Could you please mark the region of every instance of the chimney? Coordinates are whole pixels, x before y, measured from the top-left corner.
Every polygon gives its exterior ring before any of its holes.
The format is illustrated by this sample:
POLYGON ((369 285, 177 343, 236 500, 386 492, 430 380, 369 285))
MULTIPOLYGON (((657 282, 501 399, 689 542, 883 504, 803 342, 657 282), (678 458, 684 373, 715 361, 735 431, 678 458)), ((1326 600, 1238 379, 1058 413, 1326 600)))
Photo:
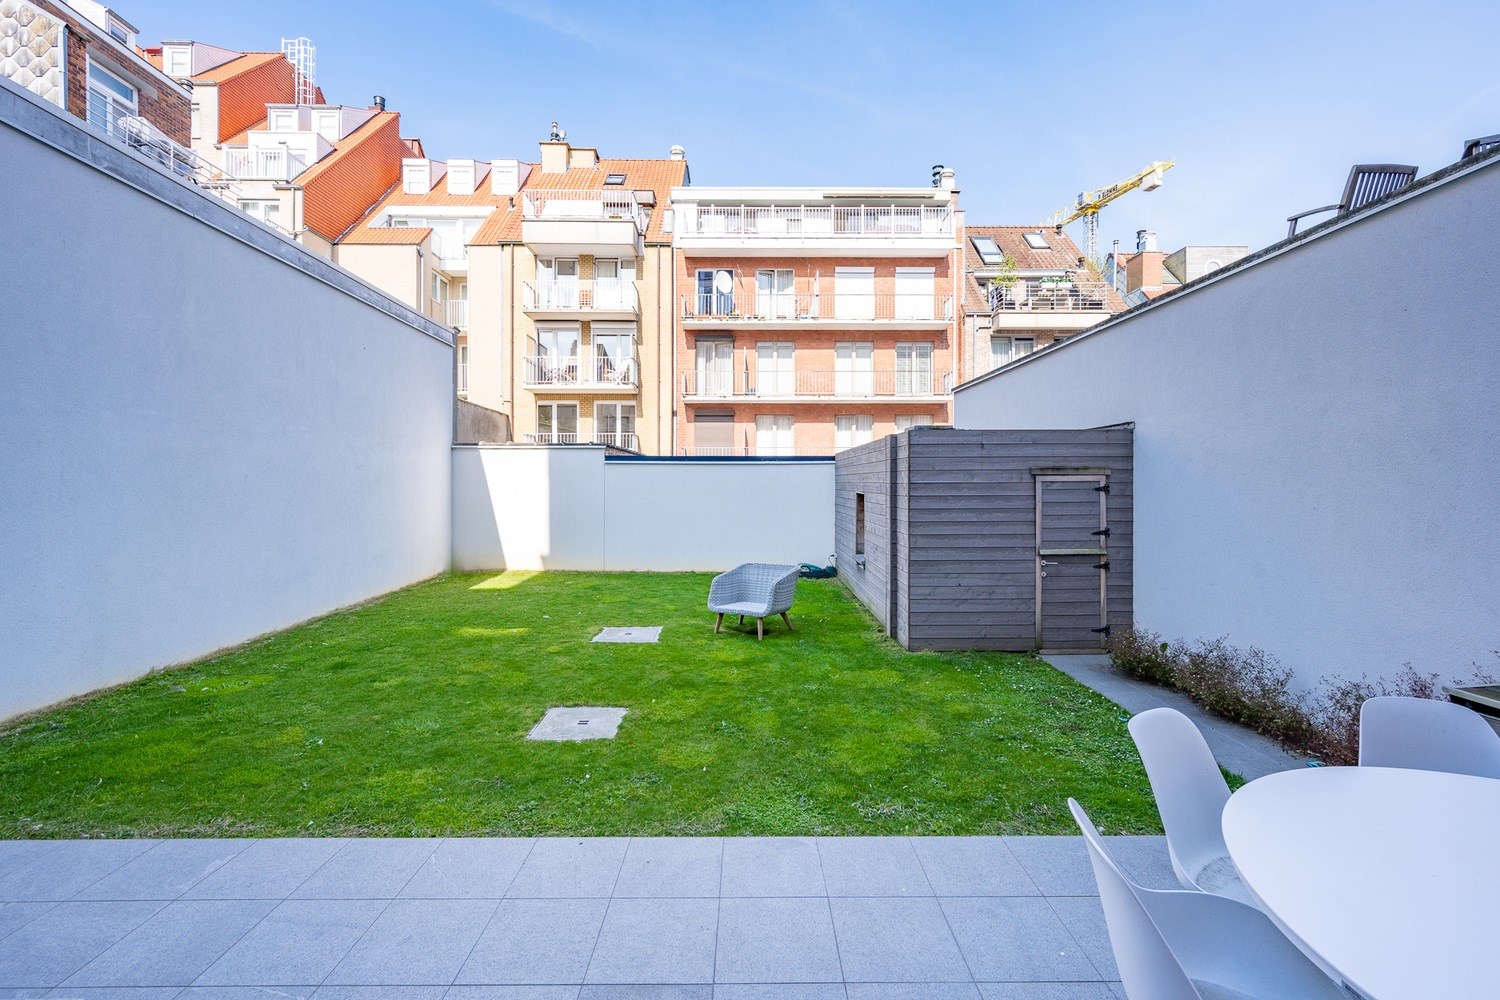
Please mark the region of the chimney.
POLYGON ((372 104, 375 110, 382 112, 386 110, 386 100, 384 96, 380 95, 375 95, 373 98, 372 104))
POLYGON ((681 160, 685 159, 685 150, 683 146, 674 143, 669 150, 669 157, 673 160, 681 160))
POLYGON ((938 185, 941 189, 951 191, 956 190, 956 176, 953 168, 943 167, 940 172, 938 185))
POLYGON ((599 160, 597 149, 593 147, 570 147, 567 160, 567 168, 591 169, 597 167, 599 160))
POLYGON ((540 143, 541 172, 546 173, 563 173, 568 169, 570 148, 566 140, 548 140, 540 143))
POLYGON ((491 166, 491 190, 493 195, 500 196, 506 196, 515 195, 519 190, 523 179, 521 164, 517 159, 501 159, 492 161, 491 166))
POLYGON ((1141 230, 1137 232, 1137 251, 1149 251, 1153 252, 1157 250, 1156 235, 1153 231, 1147 230, 1141 230))

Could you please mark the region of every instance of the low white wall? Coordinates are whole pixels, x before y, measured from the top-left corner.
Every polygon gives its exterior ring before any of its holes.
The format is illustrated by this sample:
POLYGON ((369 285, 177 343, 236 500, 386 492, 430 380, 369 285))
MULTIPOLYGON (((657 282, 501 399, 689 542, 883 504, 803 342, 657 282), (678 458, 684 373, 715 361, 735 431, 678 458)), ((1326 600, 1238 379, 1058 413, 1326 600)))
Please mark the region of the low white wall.
POLYGON ((453 448, 453 566, 460 570, 537 569, 588 570, 715 571, 749 561, 826 563, 833 548, 833 461, 732 461, 608 459, 602 447, 479 446, 453 448))
POLYGON ((1500 468, 1500 289, 1493 266, 1500 253, 1500 161, 1492 160, 1140 311, 956 391, 955 420, 960 427, 1039 428, 1135 423, 1135 605, 1138 624, 1176 640, 1219 637, 1266 649, 1310 687, 1325 675, 1390 675, 1407 662, 1447 678, 1472 676, 1475 666, 1500 669, 1500 468))
POLYGON ((214 651, 446 570, 449 552, 453 350, 447 333, 215 199, 154 168, 6 84, 0 84, 0 231, 6 239, 0 330, 0 718, 214 651))

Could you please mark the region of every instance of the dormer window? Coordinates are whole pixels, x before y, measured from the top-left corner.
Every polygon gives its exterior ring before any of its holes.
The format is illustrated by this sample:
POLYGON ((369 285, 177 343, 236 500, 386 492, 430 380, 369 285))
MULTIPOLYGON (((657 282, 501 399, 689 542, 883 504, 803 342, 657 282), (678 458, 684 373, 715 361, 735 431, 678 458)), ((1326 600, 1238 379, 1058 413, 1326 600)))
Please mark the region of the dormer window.
POLYGON ((1024 239, 1028 247, 1035 250, 1043 250, 1050 249, 1050 245, 1042 232, 1038 231, 1024 234, 1024 239))
POLYGON ((607 186, 623 186, 626 181, 626 175, 622 173, 612 173, 607 175, 604 184, 607 186))
POLYGON ((425 159, 406 159, 402 161, 403 192, 407 194, 425 195, 431 192, 431 166, 429 161, 425 159))
POLYGON ((336 110, 321 110, 314 113, 314 130, 323 138, 335 143, 340 137, 340 113, 336 110))
POLYGON ((268 113, 268 131, 275 132, 288 132, 295 131, 296 120, 295 111, 288 109, 283 110, 273 110, 268 113))
POLYGON ((448 193, 454 195, 472 195, 475 190, 475 162, 471 159, 456 159, 448 161, 447 179, 448 193))
POLYGON ((191 47, 184 45, 178 46, 168 46, 164 48, 163 61, 166 74, 175 78, 187 77, 191 75, 191 47))

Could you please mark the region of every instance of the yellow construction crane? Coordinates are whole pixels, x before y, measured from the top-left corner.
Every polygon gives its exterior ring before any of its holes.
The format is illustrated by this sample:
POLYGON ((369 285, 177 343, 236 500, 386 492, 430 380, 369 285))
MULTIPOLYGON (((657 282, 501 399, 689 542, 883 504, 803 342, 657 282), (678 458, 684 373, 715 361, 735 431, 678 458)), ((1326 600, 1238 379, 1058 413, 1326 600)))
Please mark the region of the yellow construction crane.
POLYGON ((1151 191, 1161 187, 1164 173, 1175 165, 1175 160, 1156 161, 1129 177, 1100 189, 1085 191, 1078 195, 1075 204, 1062 209, 1041 223, 1060 232, 1064 226, 1080 218, 1085 219, 1086 233, 1086 253, 1089 261, 1097 269, 1100 265, 1098 241, 1098 212, 1108 203, 1136 189, 1151 191))

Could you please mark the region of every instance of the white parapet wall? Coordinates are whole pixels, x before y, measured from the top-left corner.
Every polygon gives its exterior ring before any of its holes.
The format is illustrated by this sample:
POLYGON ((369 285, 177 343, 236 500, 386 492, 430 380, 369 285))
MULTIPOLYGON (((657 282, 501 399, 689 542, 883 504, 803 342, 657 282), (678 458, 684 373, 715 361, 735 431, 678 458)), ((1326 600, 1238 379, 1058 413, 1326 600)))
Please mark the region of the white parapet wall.
POLYGON ((455 446, 453 457, 453 565, 456 570, 537 569, 631 571, 719 571, 747 561, 826 564, 833 550, 833 460, 731 460, 606 458, 605 448, 589 446, 455 446))
POLYGON ((0 719, 202 655, 442 572, 449 559, 453 360, 451 335, 265 227, 16 89, 0 82, 0 233, 4 233, 4 299, 0 309, 0 719))
POLYGON ((1291 669, 1306 688, 1327 676, 1391 676, 1406 664, 1450 678, 1469 678, 1479 669, 1500 669, 1500 437, 1500 177, 1500 160, 1489 159, 1446 173, 1400 197, 1270 251, 1049 350, 957 388, 956 425, 971 428, 1094 427, 1124 422, 1135 423, 1134 592, 1137 623, 1174 641, 1227 637, 1235 645, 1260 647, 1291 669))

